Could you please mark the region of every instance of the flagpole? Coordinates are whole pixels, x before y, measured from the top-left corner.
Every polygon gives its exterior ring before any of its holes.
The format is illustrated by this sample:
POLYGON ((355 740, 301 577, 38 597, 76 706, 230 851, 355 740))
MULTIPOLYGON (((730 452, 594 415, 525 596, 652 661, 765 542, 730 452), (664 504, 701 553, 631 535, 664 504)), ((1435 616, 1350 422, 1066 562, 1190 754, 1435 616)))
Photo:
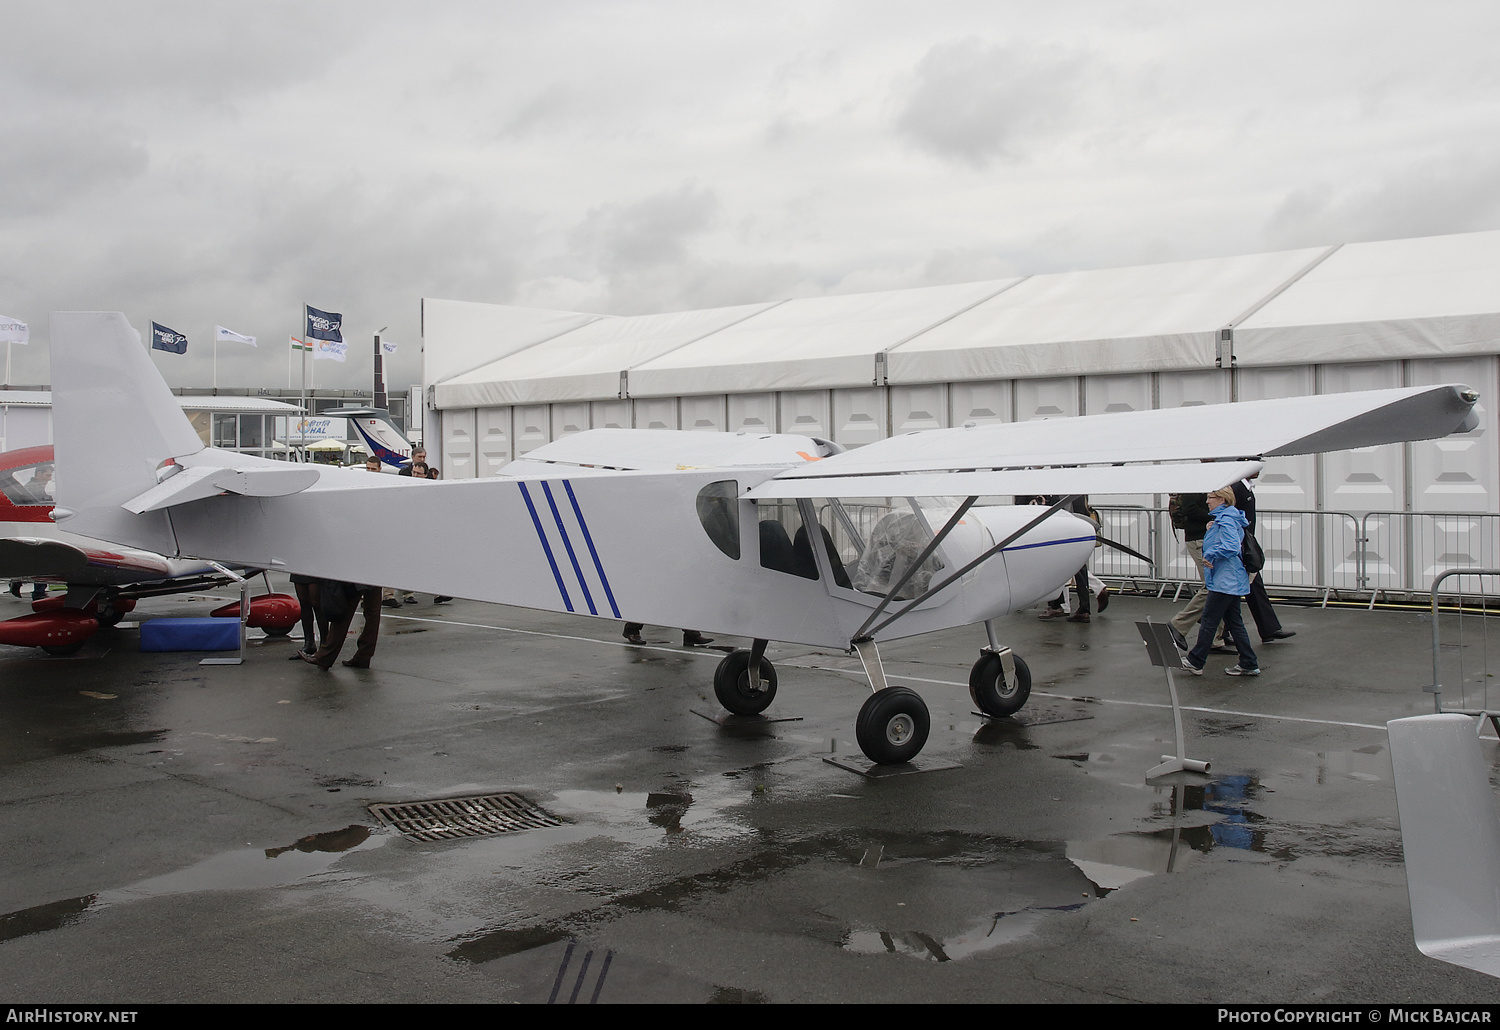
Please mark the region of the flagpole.
MULTIPOLYGON (((302 352, 302 405, 303 411, 300 423, 301 449, 301 454, 304 461, 306 460, 305 439, 306 423, 308 416, 307 384, 307 339, 304 338, 302 352)), ((304 317, 303 330, 305 338, 308 322, 307 305, 304 303, 304 317)))

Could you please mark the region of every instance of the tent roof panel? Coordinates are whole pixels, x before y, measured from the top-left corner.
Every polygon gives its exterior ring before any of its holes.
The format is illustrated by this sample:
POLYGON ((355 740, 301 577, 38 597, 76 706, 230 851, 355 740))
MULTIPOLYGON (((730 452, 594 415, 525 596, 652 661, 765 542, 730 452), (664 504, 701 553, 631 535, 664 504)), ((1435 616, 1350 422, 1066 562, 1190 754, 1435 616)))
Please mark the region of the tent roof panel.
POLYGON ((423 378, 426 384, 435 384, 599 319, 599 315, 430 298, 422 298, 423 378))
POLYGON ((950 318, 962 310, 997 293, 1016 280, 1003 280, 873 293, 794 299, 630 370, 631 394, 714 393, 856 385, 872 381, 875 354, 950 318))
POLYGON ((1276 289, 1320 254, 1314 248, 1248 256, 1035 276, 891 351, 888 372, 891 382, 924 381, 959 377, 998 378, 1090 372, 1117 372, 1212 364, 1212 334, 1276 289))

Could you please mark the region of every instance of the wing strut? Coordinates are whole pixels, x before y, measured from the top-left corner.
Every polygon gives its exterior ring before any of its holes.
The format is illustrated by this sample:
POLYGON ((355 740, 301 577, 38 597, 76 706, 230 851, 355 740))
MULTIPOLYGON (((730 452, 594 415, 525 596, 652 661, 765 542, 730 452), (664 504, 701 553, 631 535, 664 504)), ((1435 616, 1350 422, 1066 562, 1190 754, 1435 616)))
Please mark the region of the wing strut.
POLYGON ((907 575, 890 591, 853 637, 852 642, 856 644, 872 639, 874 635, 940 591, 961 579, 964 575, 1004 549, 1017 539, 1074 500, 1080 494, 1068 494, 1049 507, 1044 512, 976 558, 961 569, 904 606, 871 630, 870 625, 883 611, 900 588, 957 523, 958 519, 978 497, 970 497, 908 571, 907 575))

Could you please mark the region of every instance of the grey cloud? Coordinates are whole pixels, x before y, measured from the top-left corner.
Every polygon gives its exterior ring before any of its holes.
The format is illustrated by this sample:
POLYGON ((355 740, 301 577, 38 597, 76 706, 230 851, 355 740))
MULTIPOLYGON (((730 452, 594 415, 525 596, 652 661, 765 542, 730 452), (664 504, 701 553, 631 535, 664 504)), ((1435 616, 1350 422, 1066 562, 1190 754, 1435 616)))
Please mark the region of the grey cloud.
POLYGON ((645 268, 682 262, 687 254, 686 239, 710 227, 720 206, 713 191, 685 182, 676 189, 656 194, 630 204, 611 203, 591 209, 580 224, 570 233, 569 239, 573 252, 610 274, 628 273, 645 268))
POLYGON ((80 197, 119 187, 144 174, 150 162, 144 144, 107 125, 71 120, 62 123, 37 121, 6 126, 0 131, 6 143, 0 150, 0 214, 19 217, 47 214, 76 202, 80 197))
POLYGON ((1337 188, 1327 183, 1316 183, 1288 192, 1266 221, 1263 235, 1272 247, 1287 248, 1477 231, 1500 227, 1500 197, 1493 186, 1500 177, 1500 154, 1465 153, 1421 162, 1388 176, 1385 180, 1349 188, 1337 188))
POLYGON ((1034 137, 1054 131, 1079 103, 1079 93, 1091 64, 1087 56, 1049 47, 1033 47, 1021 44, 985 45, 976 37, 934 45, 919 62, 895 124, 899 133, 924 151, 979 168, 996 159, 1020 159, 1025 144, 1034 137))

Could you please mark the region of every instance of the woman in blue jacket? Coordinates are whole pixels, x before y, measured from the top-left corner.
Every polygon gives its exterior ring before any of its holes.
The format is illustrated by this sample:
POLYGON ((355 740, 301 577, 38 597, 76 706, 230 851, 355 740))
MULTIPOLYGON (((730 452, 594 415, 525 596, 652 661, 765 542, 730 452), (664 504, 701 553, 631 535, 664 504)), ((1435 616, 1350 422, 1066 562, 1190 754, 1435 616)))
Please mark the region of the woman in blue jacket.
POLYGON ((1232 489, 1222 489, 1207 495, 1211 520, 1203 538, 1204 575, 1208 596, 1203 610, 1196 644, 1182 659, 1183 669, 1200 676, 1216 631, 1221 621, 1225 622, 1238 650, 1238 664, 1224 671, 1233 676, 1255 676, 1260 674, 1258 658, 1249 645, 1240 610, 1240 601, 1250 590, 1250 580, 1240 556, 1248 520, 1235 504, 1232 489))

